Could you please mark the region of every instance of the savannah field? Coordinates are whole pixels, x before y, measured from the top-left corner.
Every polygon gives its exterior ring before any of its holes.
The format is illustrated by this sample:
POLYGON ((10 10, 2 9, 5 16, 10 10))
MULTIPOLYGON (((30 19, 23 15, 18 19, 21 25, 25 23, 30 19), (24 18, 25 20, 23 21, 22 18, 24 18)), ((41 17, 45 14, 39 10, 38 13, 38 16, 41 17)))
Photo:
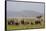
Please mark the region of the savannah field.
POLYGON ((7 18, 7 30, 20 30, 31 29, 41 29, 45 27, 45 24, 44 17, 42 17, 39 19, 40 20, 36 22, 37 18, 36 20, 36 17, 18 17, 14 18, 7 18), (13 22, 9 23, 10 21, 14 21, 12 25, 12 23, 13 22), (39 23, 39 21, 40 21, 40 22, 39 23), (16 22, 17 22, 17 23, 16 24, 16 22))

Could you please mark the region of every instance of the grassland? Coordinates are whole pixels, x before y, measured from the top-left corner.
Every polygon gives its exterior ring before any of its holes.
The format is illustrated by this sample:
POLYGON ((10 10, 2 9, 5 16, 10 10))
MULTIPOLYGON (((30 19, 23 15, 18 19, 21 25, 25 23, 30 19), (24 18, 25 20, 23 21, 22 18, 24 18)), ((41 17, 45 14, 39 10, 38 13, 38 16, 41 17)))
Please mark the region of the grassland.
MULTIPOLYGON (((16 21, 18 19, 19 21, 17 22, 19 22, 23 19, 24 19, 25 22, 33 22, 33 24, 29 24, 21 25, 23 24, 17 25, 8 25, 7 23, 7 30, 20 30, 31 29, 40 29, 45 27, 44 21, 45 22, 43 17, 42 16, 43 20, 42 22, 41 20, 41 24, 35 24, 35 20, 30 18, 25 18, 27 19, 23 18, 14 18, 14 20, 12 17, 12 20, 16 21)), ((11 18, 6 20, 8 21, 9 20, 10 22, 11 19, 11 18)), ((34 18, 34 17, 33 16, 33 18, 34 18)))

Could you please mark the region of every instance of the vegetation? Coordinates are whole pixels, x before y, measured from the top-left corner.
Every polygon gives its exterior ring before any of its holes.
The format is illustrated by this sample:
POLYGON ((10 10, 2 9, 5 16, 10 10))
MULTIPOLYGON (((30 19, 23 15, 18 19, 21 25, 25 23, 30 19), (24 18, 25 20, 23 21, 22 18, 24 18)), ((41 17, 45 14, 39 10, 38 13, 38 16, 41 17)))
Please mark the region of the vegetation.
POLYGON ((45 23, 44 18, 45 17, 40 17, 42 16, 38 17, 40 16, 36 17, 36 18, 40 19, 36 21, 35 19, 27 18, 8 18, 7 21, 7 30, 17 30, 20 29, 18 30, 23 29, 29 29, 40 28, 44 28, 45 26, 44 21, 45 23))

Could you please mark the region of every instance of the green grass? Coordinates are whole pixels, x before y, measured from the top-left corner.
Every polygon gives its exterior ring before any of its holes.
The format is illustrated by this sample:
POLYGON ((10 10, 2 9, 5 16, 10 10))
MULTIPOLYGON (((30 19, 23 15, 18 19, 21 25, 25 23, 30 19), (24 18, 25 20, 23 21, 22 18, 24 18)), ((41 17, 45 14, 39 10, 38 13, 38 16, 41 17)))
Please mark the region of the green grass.
POLYGON ((26 29, 30 29, 39 28, 37 29, 42 28, 44 28, 44 25, 36 24, 38 25, 18 25, 20 26, 12 25, 7 25, 7 30, 18 30, 23 29, 21 30, 26 29))

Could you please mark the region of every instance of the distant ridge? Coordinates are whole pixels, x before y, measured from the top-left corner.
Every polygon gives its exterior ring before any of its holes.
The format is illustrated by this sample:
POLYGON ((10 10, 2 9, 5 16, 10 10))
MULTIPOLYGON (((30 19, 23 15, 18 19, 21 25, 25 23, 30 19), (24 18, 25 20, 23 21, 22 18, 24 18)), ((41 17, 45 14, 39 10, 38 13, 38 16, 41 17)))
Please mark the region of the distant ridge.
POLYGON ((9 11, 11 10, 7 11, 7 17, 17 17, 15 16, 22 17, 28 17, 37 16, 44 15, 38 12, 34 11, 29 10, 31 11, 25 10, 19 12, 15 11, 9 11))

